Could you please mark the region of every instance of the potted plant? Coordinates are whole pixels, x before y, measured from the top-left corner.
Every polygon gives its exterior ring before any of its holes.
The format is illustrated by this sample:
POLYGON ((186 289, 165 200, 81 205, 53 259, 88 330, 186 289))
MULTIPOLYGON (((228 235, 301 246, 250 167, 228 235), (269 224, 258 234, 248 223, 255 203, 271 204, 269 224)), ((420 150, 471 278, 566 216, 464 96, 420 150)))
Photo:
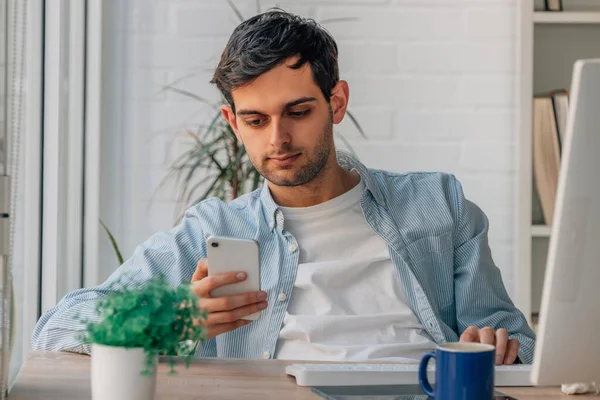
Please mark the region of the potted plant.
POLYGON ((154 277, 142 283, 133 282, 128 275, 124 275, 111 284, 107 295, 98 300, 96 306, 96 315, 85 320, 86 330, 79 336, 82 342, 91 346, 91 369, 92 399, 97 400, 145 400, 154 398, 156 383, 156 368, 159 354, 168 356, 172 374, 175 372, 174 366, 178 360, 186 360, 186 368, 190 363, 198 343, 206 340, 206 329, 200 322, 206 318, 206 313, 200 309, 198 299, 187 283, 173 288, 164 276, 154 277))

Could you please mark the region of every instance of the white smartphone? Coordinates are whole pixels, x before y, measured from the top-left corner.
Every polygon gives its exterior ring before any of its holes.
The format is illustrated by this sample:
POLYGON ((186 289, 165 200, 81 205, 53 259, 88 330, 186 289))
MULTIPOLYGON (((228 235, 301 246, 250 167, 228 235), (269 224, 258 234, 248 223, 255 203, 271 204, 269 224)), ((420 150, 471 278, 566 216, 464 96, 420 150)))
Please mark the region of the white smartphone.
MULTIPOLYGON (((260 290, 260 269, 259 246, 257 241, 249 239, 243 239, 230 237, 210 236, 207 241, 208 276, 213 275, 239 271, 247 273, 247 279, 240 282, 223 286, 216 289, 211 292, 211 297, 222 297, 248 293, 260 290)), ((248 320, 256 320, 260 318, 260 312, 258 312, 242 318, 248 320)))

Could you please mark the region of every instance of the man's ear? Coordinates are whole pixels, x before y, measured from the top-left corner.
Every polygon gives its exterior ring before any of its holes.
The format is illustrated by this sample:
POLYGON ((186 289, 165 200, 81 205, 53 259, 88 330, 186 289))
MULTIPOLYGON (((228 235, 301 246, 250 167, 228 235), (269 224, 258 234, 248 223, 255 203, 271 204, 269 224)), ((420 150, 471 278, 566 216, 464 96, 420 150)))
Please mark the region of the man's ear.
POLYGON ((236 116, 232 109, 229 105, 222 105, 221 110, 221 112, 223 116, 231 127, 236 136, 239 141, 243 143, 242 139, 239 133, 238 128, 236 117, 236 116))
POLYGON ((349 87, 347 82, 341 79, 333 88, 330 100, 330 104, 332 109, 333 117, 333 123, 338 124, 342 121, 345 115, 349 99, 349 87))

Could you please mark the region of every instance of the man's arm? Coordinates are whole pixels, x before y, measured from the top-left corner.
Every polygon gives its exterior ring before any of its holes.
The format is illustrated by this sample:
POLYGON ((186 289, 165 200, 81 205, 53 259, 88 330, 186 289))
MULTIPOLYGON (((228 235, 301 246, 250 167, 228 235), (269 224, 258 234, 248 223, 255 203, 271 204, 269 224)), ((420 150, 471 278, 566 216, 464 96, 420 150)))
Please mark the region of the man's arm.
POLYGON ((517 339, 520 344, 518 354, 520 360, 524 363, 531 363, 533 358, 535 335, 524 316, 514 305, 507 293, 499 270, 493 261, 487 235, 489 225, 487 217, 479 207, 465 198, 460 183, 453 177, 454 195, 453 203, 457 205, 456 210, 457 217, 456 222, 454 246, 455 250, 454 273, 455 297, 459 336, 470 326, 475 326, 479 328, 491 327, 496 330, 503 328, 507 330, 510 339, 517 339))
MULTIPOLYGON (((76 334, 85 330, 85 324, 77 321, 82 318, 97 318, 95 311, 96 300, 108 294, 108 287, 124 273, 131 273, 135 283, 142 283, 159 274, 163 274, 174 287, 184 282, 190 282, 198 260, 206 256, 206 247, 203 234, 195 210, 191 209, 186 214, 181 224, 167 232, 156 233, 144 243, 137 247, 132 257, 121 266, 103 283, 95 287, 79 289, 65 295, 61 301, 42 316, 35 327, 32 339, 32 349, 37 350, 66 351, 90 354, 90 346, 83 344, 76 338, 76 334)), ((213 351, 205 346, 199 351, 206 356, 210 356, 213 351)))

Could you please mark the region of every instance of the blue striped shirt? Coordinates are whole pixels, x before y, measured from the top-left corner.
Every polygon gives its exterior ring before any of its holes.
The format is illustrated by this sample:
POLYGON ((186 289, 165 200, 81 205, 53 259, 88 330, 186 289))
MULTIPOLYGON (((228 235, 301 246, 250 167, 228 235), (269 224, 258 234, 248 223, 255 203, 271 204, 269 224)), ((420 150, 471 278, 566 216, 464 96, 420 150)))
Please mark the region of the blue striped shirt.
MULTIPOLYGON (((465 198, 459 181, 452 174, 423 172, 402 174, 367 168, 347 152, 338 152, 338 161, 342 167, 358 171, 365 186, 360 203, 366 220, 373 230, 387 245, 391 259, 409 301, 409 306, 420 321, 430 339, 437 343, 458 341, 461 333, 469 326, 507 328, 510 337, 520 340, 519 359, 525 363, 532 363, 535 336, 522 313, 516 308, 505 290, 500 271, 494 263, 488 243, 488 220, 480 208, 465 198)), ((206 238, 211 235, 255 239, 260 245, 262 291, 267 291, 269 306, 262 313, 260 320, 209 340, 198 348, 198 355, 213 357, 257 358, 270 357, 274 354, 288 302, 276 300, 282 292, 289 299, 292 293, 298 264, 298 248, 302 245, 286 230, 283 214, 271 196, 268 185, 227 204, 216 198, 209 199, 189 208, 180 224, 167 232, 156 233, 136 248, 134 254, 101 285, 72 291, 40 318, 33 333, 33 349, 89 353, 90 348, 76 340, 75 334, 85 326, 74 319, 74 315, 89 316, 94 314, 95 300, 106 294, 108 285, 124 271, 134 272, 138 280, 143 281, 158 274, 165 274, 173 285, 190 281, 199 260, 206 257, 206 238)))

